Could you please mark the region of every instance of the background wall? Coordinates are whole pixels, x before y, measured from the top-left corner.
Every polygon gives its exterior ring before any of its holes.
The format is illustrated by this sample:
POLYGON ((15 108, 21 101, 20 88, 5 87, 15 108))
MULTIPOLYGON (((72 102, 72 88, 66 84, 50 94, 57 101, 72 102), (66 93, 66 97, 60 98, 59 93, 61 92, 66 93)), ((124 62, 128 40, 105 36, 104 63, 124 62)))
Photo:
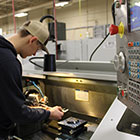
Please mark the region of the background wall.
MULTIPOLYGON (((88 37, 93 37, 93 26, 108 24, 114 23, 113 22, 111 12, 111 6, 113 2, 113 0, 84 0, 83 2, 82 0, 81 10, 79 10, 79 3, 74 3, 69 6, 68 6, 61 8, 56 9, 56 15, 57 21, 66 23, 66 35, 67 40, 77 40, 82 39, 88 37)), ((41 8, 31 11, 28 12, 29 14, 27 17, 17 18, 16 19, 17 30, 22 24, 24 21, 32 19, 33 20, 39 20, 41 16, 54 13, 52 8, 47 9, 45 8, 41 8)), ((9 34, 13 34, 14 32, 13 17, 11 16, 1 19, 0 20, 0 28, 2 28, 3 32, 4 35, 9 34)))
POLYGON ((81 14, 79 11, 79 4, 77 3, 72 5, 72 6, 64 8, 62 8, 56 11, 56 13, 58 21, 61 21, 66 23, 67 33, 67 38, 68 40, 84 38, 87 36, 92 37, 93 35, 93 26, 98 25, 110 24, 113 22, 112 19, 111 10, 111 6, 113 2, 113 0, 86 0, 82 2, 81 10, 81 14))

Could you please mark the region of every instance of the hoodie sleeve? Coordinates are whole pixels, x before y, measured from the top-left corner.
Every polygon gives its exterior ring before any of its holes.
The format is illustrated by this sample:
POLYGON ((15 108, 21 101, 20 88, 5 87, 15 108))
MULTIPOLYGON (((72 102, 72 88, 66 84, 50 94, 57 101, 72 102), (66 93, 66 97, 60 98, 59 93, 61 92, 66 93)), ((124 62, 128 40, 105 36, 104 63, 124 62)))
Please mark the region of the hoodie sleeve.
POLYGON ((25 98, 22 91, 22 79, 21 72, 22 72, 20 63, 16 60, 10 60, 0 64, 0 84, 1 82, 0 89, 0 108, 2 109, 6 116, 8 116, 11 121, 17 123, 26 123, 31 122, 40 121, 48 119, 50 115, 50 111, 44 110, 45 109, 40 109, 30 108, 24 104, 25 100, 25 98))

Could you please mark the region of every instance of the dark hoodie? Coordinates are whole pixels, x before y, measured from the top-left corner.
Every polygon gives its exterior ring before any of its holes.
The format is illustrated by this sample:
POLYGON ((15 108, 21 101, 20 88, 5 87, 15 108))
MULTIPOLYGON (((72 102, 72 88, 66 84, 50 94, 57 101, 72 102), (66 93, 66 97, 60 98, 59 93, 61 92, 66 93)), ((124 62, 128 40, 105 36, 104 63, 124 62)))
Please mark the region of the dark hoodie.
POLYGON ((7 40, 1 36, 0 37, 0 137, 3 137, 8 136, 12 124, 17 123, 27 123, 45 120, 48 119, 49 115, 50 115, 50 111, 47 111, 43 109, 32 109, 24 105, 25 99, 25 98, 22 91, 22 68, 20 63, 18 59, 17 58, 17 54, 15 49, 13 45, 7 40))

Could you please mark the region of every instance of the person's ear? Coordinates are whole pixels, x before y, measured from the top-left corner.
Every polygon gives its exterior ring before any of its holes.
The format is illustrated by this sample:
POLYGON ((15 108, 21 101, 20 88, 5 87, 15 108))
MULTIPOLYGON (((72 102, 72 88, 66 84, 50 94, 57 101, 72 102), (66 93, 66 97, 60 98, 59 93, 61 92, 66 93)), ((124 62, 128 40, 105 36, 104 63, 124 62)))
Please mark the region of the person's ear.
POLYGON ((35 36, 34 36, 30 38, 29 43, 31 44, 35 41, 39 39, 35 36))

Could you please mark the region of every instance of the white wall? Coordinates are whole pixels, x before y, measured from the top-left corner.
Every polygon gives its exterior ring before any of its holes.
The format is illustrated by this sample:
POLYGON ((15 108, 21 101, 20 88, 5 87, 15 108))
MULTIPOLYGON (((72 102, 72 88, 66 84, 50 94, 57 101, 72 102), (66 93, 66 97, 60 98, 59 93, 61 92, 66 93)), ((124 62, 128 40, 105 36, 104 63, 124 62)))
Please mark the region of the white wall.
POLYGON ((93 28, 78 29, 72 30, 72 28, 79 28, 83 27, 99 25, 110 24, 113 22, 111 12, 111 6, 113 2, 113 0, 84 0, 86 1, 82 2, 82 6, 81 13, 79 13, 79 4, 77 3, 69 7, 63 8, 56 10, 56 14, 58 22, 59 21, 61 21, 66 23, 67 33, 67 39, 69 40, 73 40, 83 38, 85 38, 87 33, 88 31, 91 38, 93 35, 93 28))

